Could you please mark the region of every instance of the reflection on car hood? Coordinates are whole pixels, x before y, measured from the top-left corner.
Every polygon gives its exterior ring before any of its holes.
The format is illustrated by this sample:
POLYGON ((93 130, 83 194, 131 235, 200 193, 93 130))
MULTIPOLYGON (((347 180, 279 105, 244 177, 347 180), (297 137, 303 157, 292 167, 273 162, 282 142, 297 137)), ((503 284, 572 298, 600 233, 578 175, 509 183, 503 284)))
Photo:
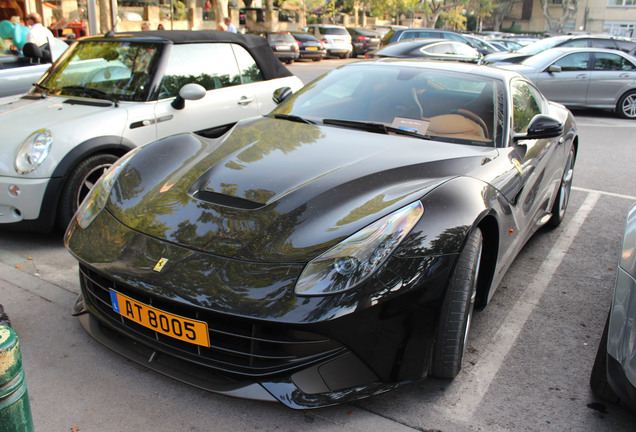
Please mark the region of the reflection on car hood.
POLYGON ((114 216, 133 229, 184 246, 227 256, 261 261, 306 260, 381 217, 421 197, 440 183, 479 167, 484 153, 484 147, 442 143, 399 136, 389 136, 336 127, 305 124, 267 118, 245 120, 219 140, 207 140, 191 134, 173 136, 154 143, 144 148, 133 158, 119 177, 107 207, 114 216))

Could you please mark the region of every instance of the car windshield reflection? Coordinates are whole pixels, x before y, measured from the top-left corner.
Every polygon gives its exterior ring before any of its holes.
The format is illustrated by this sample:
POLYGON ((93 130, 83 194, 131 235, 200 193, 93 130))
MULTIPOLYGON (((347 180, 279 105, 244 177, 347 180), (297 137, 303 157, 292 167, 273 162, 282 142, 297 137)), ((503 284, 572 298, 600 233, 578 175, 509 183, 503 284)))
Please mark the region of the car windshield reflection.
POLYGON ((398 66, 374 67, 361 65, 341 70, 335 70, 313 82, 275 109, 272 114, 279 117, 283 114, 317 122, 330 119, 326 124, 342 127, 368 122, 384 124, 390 128, 408 130, 420 136, 428 136, 436 140, 481 145, 493 145, 495 141, 496 85, 495 80, 488 77, 428 69, 402 67, 398 66))
POLYGON ((132 43, 123 41, 99 42, 80 43, 74 50, 72 55, 65 58, 41 83, 41 88, 46 87, 49 95, 56 95, 77 96, 100 99, 127 101, 146 101, 152 80, 152 75, 149 71, 155 70, 160 45, 149 43, 132 43))

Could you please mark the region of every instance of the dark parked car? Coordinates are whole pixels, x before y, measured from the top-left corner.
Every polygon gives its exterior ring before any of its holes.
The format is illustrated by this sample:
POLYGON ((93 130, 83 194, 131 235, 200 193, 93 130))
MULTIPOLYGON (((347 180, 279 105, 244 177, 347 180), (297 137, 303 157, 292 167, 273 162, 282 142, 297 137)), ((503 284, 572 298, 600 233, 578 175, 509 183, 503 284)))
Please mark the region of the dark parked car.
POLYGON ((313 408, 369 396, 424 377, 455 378, 461 367, 473 311, 487 304, 519 250, 541 225, 559 226, 567 208, 578 141, 574 118, 564 106, 547 101, 531 83, 517 73, 455 62, 389 61, 359 61, 334 69, 286 99, 267 115, 244 120, 221 136, 174 135, 128 153, 104 175, 81 206, 65 235, 65 245, 79 261, 81 292, 75 311, 85 329, 104 345, 152 369, 213 392, 240 397, 281 402, 292 408, 313 408))
POLYGON ((267 34, 268 41, 276 57, 280 60, 288 64, 299 58, 299 46, 294 37, 288 32, 272 32, 267 34))
POLYGON ((573 108, 599 108, 613 110, 622 118, 636 119, 636 58, 616 50, 585 48, 552 48, 524 60, 519 64, 501 64, 499 67, 520 72, 534 82, 547 98, 573 108))
POLYGON ((382 43, 384 45, 401 41, 413 39, 435 38, 437 39, 441 38, 465 43, 477 50, 483 55, 491 53, 493 48, 489 47, 480 40, 477 40, 473 37, 465 37, 467 36, 455 32, 425 28, 409 28, 405 29, 400 29, 392 30, 382 38, 382 43))
POLYGON ((374 52, 368 54, 368 58, 383 58, 387 57, 392 58, 421 58, 431 60, 452 60, 461 61, 478 62, 482 56, 478 51, 464 43, 441 39, 418 39, 414 40, 408 40, 387 45, 374 52))
POLYGON ((379 34, 373 31, 366 29, 347 27, 347 30, 351 36, 352 40, 353 50, 350 57, 357 57, 360 55, 364 55, 368 52, 377 49, 380 45, 381 38, 379 34))
POLYGON ((489 54, 485 56, 484 62, 488 64, 515 63, 519 63, 529 57, 554 47, 577 47, 582 48, 586 47, 612 49, 622 51, 632 55, 636 53, 636 42, 625 38, 606 36, 596 36, 588 35, 566 36, 564 35, 547 38, 537 41, 522 47, 515 51, 489 54))
POLYGON ((327 53, 323 43, 311 34, 300 32, 291 32, 293 37, 295 38, 299 48, 299 58, 302 59, 306 58, 315 61, 319 61, 325 57, 327 53))
POLYGON ((591 375, 590 384, 594 393, 601 398, 613 403, 622 402, 636 412, 636 348, 634 341, 636 334, 636 204, 628 212, 627 221, 618 268, 613 300, 596 356, 591 375))

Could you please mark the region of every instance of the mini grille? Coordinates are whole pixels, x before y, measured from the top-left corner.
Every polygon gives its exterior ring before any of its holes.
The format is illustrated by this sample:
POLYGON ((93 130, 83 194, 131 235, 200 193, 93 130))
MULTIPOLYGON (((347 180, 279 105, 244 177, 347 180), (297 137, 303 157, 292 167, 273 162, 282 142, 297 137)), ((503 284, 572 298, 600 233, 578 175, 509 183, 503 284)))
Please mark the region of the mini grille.
POLYGON ((261 377, 273 375, 313 363, 346 350, 341 344, 321 336, 302 331, 292 329, 288 326, 266 325, 252 320, 227 316, 181 304, 158 297, 140 293, 123 284, 116 283, 81 264, 80 271, 83 294, 88 305, 94 307, 113 326, 144 340, 159 351, 168 353, 215 369, 219 371, 251 377, 261 377), (111 304, 109 290, 111 288, 138 301, 167 312, 188 318, 207 322, 210 335, 211 348, 195 345, 163 335, 129 320, 114 311, 111 304))

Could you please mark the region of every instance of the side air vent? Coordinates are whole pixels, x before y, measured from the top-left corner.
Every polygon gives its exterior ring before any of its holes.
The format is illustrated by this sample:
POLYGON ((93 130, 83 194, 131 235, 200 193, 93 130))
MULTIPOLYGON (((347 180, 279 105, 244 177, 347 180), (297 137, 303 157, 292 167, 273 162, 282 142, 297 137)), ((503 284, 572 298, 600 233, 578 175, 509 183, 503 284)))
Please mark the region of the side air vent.
POLYGON ((198 190, 193 195, 194 198, 214 204, 235 208, 249 210, 253 210, 258 209, 264 206, 264 204, 249 200, 208 191, 204 190, 198 190))

